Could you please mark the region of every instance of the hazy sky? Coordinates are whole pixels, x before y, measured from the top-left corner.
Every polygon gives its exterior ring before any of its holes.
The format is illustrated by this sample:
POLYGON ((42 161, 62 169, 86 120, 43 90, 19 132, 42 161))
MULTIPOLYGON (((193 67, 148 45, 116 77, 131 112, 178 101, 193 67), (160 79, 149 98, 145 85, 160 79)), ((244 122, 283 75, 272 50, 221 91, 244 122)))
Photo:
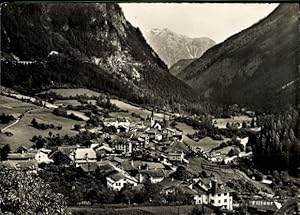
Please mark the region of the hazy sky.
POLYGON ((127 3, 125 4, 120 4, 127 19, 133 25, 140 28, 142 32, 155 28, 168 28, 174 32, 192 37, 208 37, 214 40, 218 43, 223 41, 230 36, 250 26, 266 16, 276 8, 278 4, 261 4, 213 3, 127 3))

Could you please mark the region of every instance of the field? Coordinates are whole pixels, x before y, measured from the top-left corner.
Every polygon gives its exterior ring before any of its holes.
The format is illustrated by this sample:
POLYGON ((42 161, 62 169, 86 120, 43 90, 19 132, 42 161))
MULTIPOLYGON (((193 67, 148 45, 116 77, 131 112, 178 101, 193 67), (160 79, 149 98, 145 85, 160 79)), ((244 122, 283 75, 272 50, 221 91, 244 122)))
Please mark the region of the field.
POLYGON ((57 116, 53 114, 51 109, 43 108, 27 103, 14 99, 9 98, 1 95, 0 113, 5 113, 14 115, 18 116, 27 110, 33 110, 28 112, 20 119, 18 123, 4 131, 13 133, 13 136, 7 136, 4 134, 0 134, 0 143, 9 144, 12 150, 12 151, 21 145, 28 147, 32 146, 33 143, 29 140, 35 135, 48 136, 49 130, 54 134, 66 135, 64 134, 73 135, 78 132, 71 130, 74 124, 80 122, 77 121, 57 116), (35 118, 49 124, 59 125, 63 126, 62 130, 52 130, 54 129, 40 130, 35 128, 30 125, 33 118, 35 118))
POLYGON ((234 146, 228 146, 214 151, 216 153, 220 153, 222 155, 227 155, 231 149, 237 148, 234 146))
MULTIPOLYGON (((116 117, 130 117, 132 113, 134 113, 144 118, 151 115, 151 111, 141 107, 136 106, 127 102, 119 100, 114 98, 115 99, 111 99, 111 103, 116 105, 119 108, 125 111, 128 111, 128 113, 120 112, 115 112, 111 113, 111 116, 116 117)), ((85 95, 89 97, 98 96, 103 94, 87 89, 81 88, 75 88, 73 89, 51 89, 47 91, 42 92, 42 93, 49 92, 53 92, 66 98, 73 96, 73 97, 77 95, 85 95)), ((154 112, 154 119, 161 120, 163 119, 164 115, 163 113, 158 113, 154 112)), ((59 101, 65 101, 62 103, 66 103, 66 101, 62 100, 59 101)), ((170 116, 166 113, 166 117, 170 116)))
POLYGON ((26 111, 33 109, 38 108, 36 105, 29 103, 23 102, 19 100, 12 98, 0 95, 0 113, 10 114, 12 115, 16 118, 26 111))
MULTIPOLYGON (((129 114, 134 113, 144 118, 148 117, 146 116, 151 116, 151 111, 147 110, 144 108, 136 106, 133 105, 117 99, 111 99, 111 103, 116 105, 118 107, 123 110, 128 111, 129 114)), ((159 113, 154 112, 154 119, 161 120, 163 119, 164 115, 165 114, 159 113)))
POLYGON ((65 105, 67 105, 78 106, 82 104, 78 101, 74 99, 69 99, 71 100, 64 99, 66 100, 57 100, 53 103, 56 105, 61 105, 59 104, 65 105))
POLYGON ((232 123, 239 123, 241 126, 243 122, 250 123, 252 119, 251 117, 244 115, 242 116, 237 116, 230 118, 219 118, 213 119, 213 121, 216 127, 221 128, 226 128, 226 126, 227 122, 232 123))
MULTIPOLYGON (((174 215, 183 215, 190 214, 195 206, 196 205, 186 205, 182 206, 140 206, 124 208, 120 208, 112 210, 112 209, 93 208, 81 207, 72 207, 68 208, 68 211, 73 215, 85 214, 87 215, 110 214, 110 211, 113 211, 113 214, 122 215, 159 215, 163 214, 174 215)), ((205 210, 211 210, 206 207, 205 206, 205 210)))
POLYGON ((198 147, 202 149, 203 151, 208 152, 209 152, 214 148, 218 146, 223 142, 225 142, 229 140, 230 139, 226 138, 223 140, 214 140, 210 137, 206 137, 199 140, 200 141, 195 141, 188 137, 189 136, 184 136, 184 137, 183 141, 188 145, 192 147, 198 147))
POLYGON ((197 131, 192 127, 190 126, 185 123, 181 122, 177 122, 176 129, 180 130, 185 135, 189 134, 193 134, 197 131))
POLYGON ((85 95, 89 97, 98 96, 103 94, 87 89, 83 88, 73 88, 71 89, 51 89, 47 91, 41 92, 44 93, 51 92, 55 92, 55 93, 64 97, 69 97, 79 95, 85 95))

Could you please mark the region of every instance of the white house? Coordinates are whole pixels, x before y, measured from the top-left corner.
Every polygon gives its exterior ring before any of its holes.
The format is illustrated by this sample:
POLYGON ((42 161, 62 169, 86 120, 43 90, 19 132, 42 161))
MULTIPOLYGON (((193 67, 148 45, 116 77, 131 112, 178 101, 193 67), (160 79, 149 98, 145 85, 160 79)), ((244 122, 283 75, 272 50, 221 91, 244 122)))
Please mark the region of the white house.
POLYGON ((106 176, 107 183, 107 187, 115 191, 119 191, 127 185, 128 186, 136 186, 138 183, 137 179, 134 178, 125 173, 121 172, 117 172, 112 174, 107 177, 106 176))
POLYGON ((218 181, 213 180, 212 183, 212 187, 208 192, 208 198, 209 204, 213 205, 214 206, 229 210, 232 210, 232 206, 233 200, 231 195, 230 194, 231 190, 230 189, 226 189, 223 185, 220 185, 216 182, 218 181))
POLYGON ((167 157, 169 161, 174 162, 183 162, 184 157, 184 153, 182 152, 169 152, 168 154, 167 152, 167 157))
POLYGON ((211 180, 211 188, 207 191, 205 191, 202 187, 195 185, 197 186, 190 186, 190 188, 196 190, 198 194, 199 195, 194 195, 195 204, 206 204, 228 210, 232 210, 232 206, 233 202, 232 196, 229 194, 232 192, 229 188, 225 188, 222 184, 218 184, 217 181, 213 180, 212 182, 211 180))
POLYGON ((114 144, 114 146, 115 150, 120 152, 121 153, 125 154, 130 153, 132 153, 133 149, 133 146, 131 141, 121 141, 114 144))
POLYGON ((117 129, 117 133, 122 132, 127 132, 125 133, 129 132, 130 128, 130 124, 132 124, 126 119, 122 121, 120 121, 116 119, 108 119, 102 123, 105 125, 103 126, 108 127, 115 127, 117 129))
POLYGON ((51 161, 53 160, 49 159, 49 155, 51 152, 51 150, 43 148, 42 148, 38 150, 35 155, 35 161, 36 159, 38 163, 48 163, 53 162, 51 161))

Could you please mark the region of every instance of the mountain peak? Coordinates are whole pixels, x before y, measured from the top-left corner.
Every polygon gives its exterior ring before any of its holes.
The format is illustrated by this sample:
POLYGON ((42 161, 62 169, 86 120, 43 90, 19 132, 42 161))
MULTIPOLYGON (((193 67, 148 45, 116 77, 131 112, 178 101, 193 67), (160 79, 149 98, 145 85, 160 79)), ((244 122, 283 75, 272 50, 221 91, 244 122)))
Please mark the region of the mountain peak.
POLYGON ((206 50, 215 45, 215 42, 207 37, 191 38, 185 35, 178 34, 167 28, 159 29, 156 28, 149 31, 146 34, 147 41, 158 54, 163 61, 170 67, 175 63, 182 59, 188 59, 197 58, 201 56, 206 50))

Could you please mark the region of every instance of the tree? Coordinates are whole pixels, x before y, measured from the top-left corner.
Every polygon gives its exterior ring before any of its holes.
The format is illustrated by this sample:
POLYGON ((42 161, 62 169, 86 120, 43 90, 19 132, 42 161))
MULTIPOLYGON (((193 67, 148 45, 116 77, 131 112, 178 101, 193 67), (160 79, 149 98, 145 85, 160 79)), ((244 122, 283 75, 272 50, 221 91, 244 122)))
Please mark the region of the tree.
POLYGON ((7 160, 8 153, 11 151, 10 146, 9 144, 5 144, 1 149, 0 147, 0 160, 7 160))
POLYGON ((121 196, 122 194, 123 199, 127 201, 128 205, 130 205, 131 201, 134 197, 134 193, 130 190, 129 189, 125 189, 123 190, 121 196))
POLYGON ((53 156, 53 160, 55 165, 69 165, 71 163, 71 159, 66 155, 60 151, 58 151, 54 153, 53 156))
POLYGON ((31 123, 33 126, 37 126, 37 122, 36 118, 33 118, 31 122, 31 123))
POLYGON ((190 173, 187 171, 185 167, 181 166, 179 166, 176 170, 176 171, 173 175, 175 179, 181 180, 185 180, 189 178, 190 177, 190 173))
POLYGON ((242 124, 242 128, 247 128, 247 125, 245 121, 243 121, 242 124))
POLYGON ((81 125, 79 124, 75 124, 74 126, 74 130, 80 131, 79 130, 81 127, 81 125))
POLYGON ((53 134, 50 130, 48 134, 50 138, 51 138, 53 134))
POLYGON ((149 179, 147 179, 144 184, 145 193, 144 197, 144 201, 147 202, 161 203, 162 199, 162 196, 160 192, 161 192, 162 188, 159 184, 152 184, 149 179))
POLYGON ((289 137, 292 142, 295 141, 296 138, 293 130, 294 129, 290 129, 289 133, 289 137))
POLYGON ((11 170, 4 168, 0 168, 0 214, 15 214, 19 215, 42 214, 65 214, 66 204, 62 195, 52 192, 50 186, 44 183, 40 178, 35 175, 31 173, 19 171, 11 170))
POLYGON ((253 117, 250 124, 251 129, 252 128, 256 127, 255 126, 255 121, 253 117))
POLYGON ((239 154, 239 150, 235 148, 233 148, 228 152, 228 156, 231 157, 239 154))

